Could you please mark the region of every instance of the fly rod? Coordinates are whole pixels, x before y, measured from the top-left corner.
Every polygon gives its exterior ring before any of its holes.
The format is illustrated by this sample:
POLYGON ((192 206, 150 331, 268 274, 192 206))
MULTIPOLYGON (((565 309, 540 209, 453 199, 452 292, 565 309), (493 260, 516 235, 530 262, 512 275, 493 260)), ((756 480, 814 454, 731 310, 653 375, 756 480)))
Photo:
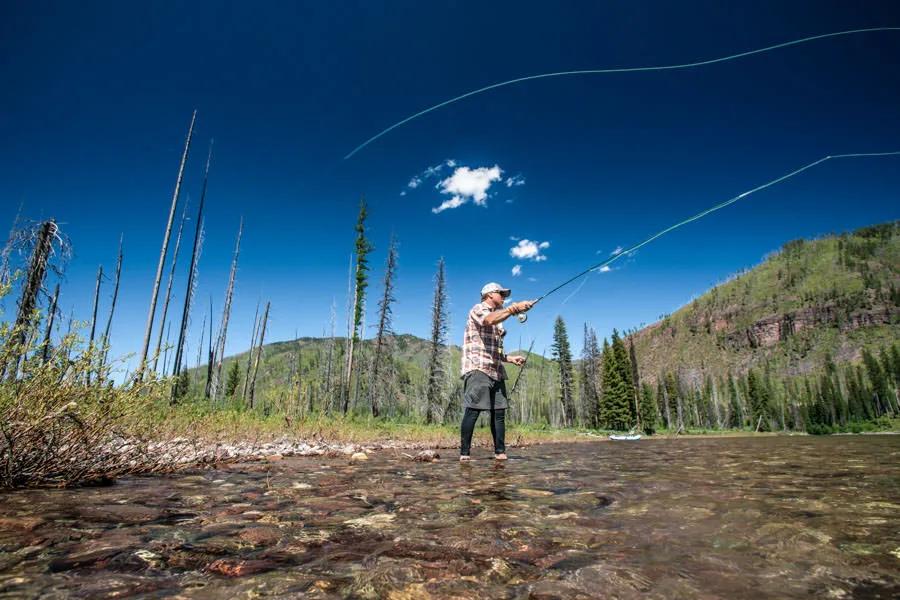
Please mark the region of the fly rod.
MULTIPOLYGON (((834 155, 829 155, 807 164, 797 169, 735 196, 671 226, 628 248, 614 254, 607 259, 586 269, 546 292, 532 302, 532 307, 557 291, 591 272, 609 265, 624 255, 630 254, 670 232, 728 206, 752 194, 782 182, 816 166, 832 159, 895 156, 900 155, 900 151, 889 151, 891 152, 868 153, 854 153, 834 155)), ((518 320, 523 323, 527 320, 527 316, 524 312, 517 315, 518 320)))

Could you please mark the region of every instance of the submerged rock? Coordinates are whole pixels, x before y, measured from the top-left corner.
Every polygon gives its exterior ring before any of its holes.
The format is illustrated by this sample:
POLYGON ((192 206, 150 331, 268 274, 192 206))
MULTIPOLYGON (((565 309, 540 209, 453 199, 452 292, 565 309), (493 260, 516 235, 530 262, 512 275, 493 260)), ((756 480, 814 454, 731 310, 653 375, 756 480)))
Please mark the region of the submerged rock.
POLYGON ((240 577, 263 572, 270 570, 275 567, 275 562, 264 560, 246 560, 220 559, 210 564, 207 568, 208 571, 228 577, 240 577))
POLYGON ((351 462, 364 461, 368 460, 368 455, 364 452, 354 452, 350 458, 351 462))

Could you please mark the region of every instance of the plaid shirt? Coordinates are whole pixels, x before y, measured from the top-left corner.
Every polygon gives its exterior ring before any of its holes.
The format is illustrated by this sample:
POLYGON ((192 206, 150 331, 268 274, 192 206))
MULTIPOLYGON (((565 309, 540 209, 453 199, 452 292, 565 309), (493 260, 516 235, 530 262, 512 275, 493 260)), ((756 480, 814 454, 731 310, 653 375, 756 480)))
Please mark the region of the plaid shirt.
POLYGON ((462 377, 474 370, 480 371, 497 381, 507 378, 502 361, 505 357, 503 349, 503 337, 506 333, 502 324, 492 325, 487 325, 483 323, 484 318, 493 310, 487 303, 483 302, 474 306, 470 311, 467 319, 462 350, 462 377))

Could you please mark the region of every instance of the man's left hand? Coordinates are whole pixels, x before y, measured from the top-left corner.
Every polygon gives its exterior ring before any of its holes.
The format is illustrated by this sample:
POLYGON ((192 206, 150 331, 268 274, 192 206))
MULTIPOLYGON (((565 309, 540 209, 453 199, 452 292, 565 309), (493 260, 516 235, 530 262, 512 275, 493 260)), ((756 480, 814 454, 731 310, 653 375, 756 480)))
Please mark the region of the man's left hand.
POLYGON ((527 359, 523 356, 508 356, 508 360, 510 363, 520 367, 523 366, 527 359))

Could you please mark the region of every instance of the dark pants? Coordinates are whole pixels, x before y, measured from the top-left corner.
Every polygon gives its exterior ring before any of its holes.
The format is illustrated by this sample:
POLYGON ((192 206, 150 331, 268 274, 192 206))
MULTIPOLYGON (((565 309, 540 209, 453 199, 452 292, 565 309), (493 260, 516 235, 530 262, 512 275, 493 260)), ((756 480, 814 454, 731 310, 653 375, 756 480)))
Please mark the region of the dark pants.
MULTIPOLYGON (((495 454, 505 453, 505 409, 488 409, 491 414, 490 427, 494 445, 495 454)), ((460 454, 467 457, 470 453, 472 437, 474 432, 475 425, 481 410, 466 407, 461 427, 461 439, 460 454)))

